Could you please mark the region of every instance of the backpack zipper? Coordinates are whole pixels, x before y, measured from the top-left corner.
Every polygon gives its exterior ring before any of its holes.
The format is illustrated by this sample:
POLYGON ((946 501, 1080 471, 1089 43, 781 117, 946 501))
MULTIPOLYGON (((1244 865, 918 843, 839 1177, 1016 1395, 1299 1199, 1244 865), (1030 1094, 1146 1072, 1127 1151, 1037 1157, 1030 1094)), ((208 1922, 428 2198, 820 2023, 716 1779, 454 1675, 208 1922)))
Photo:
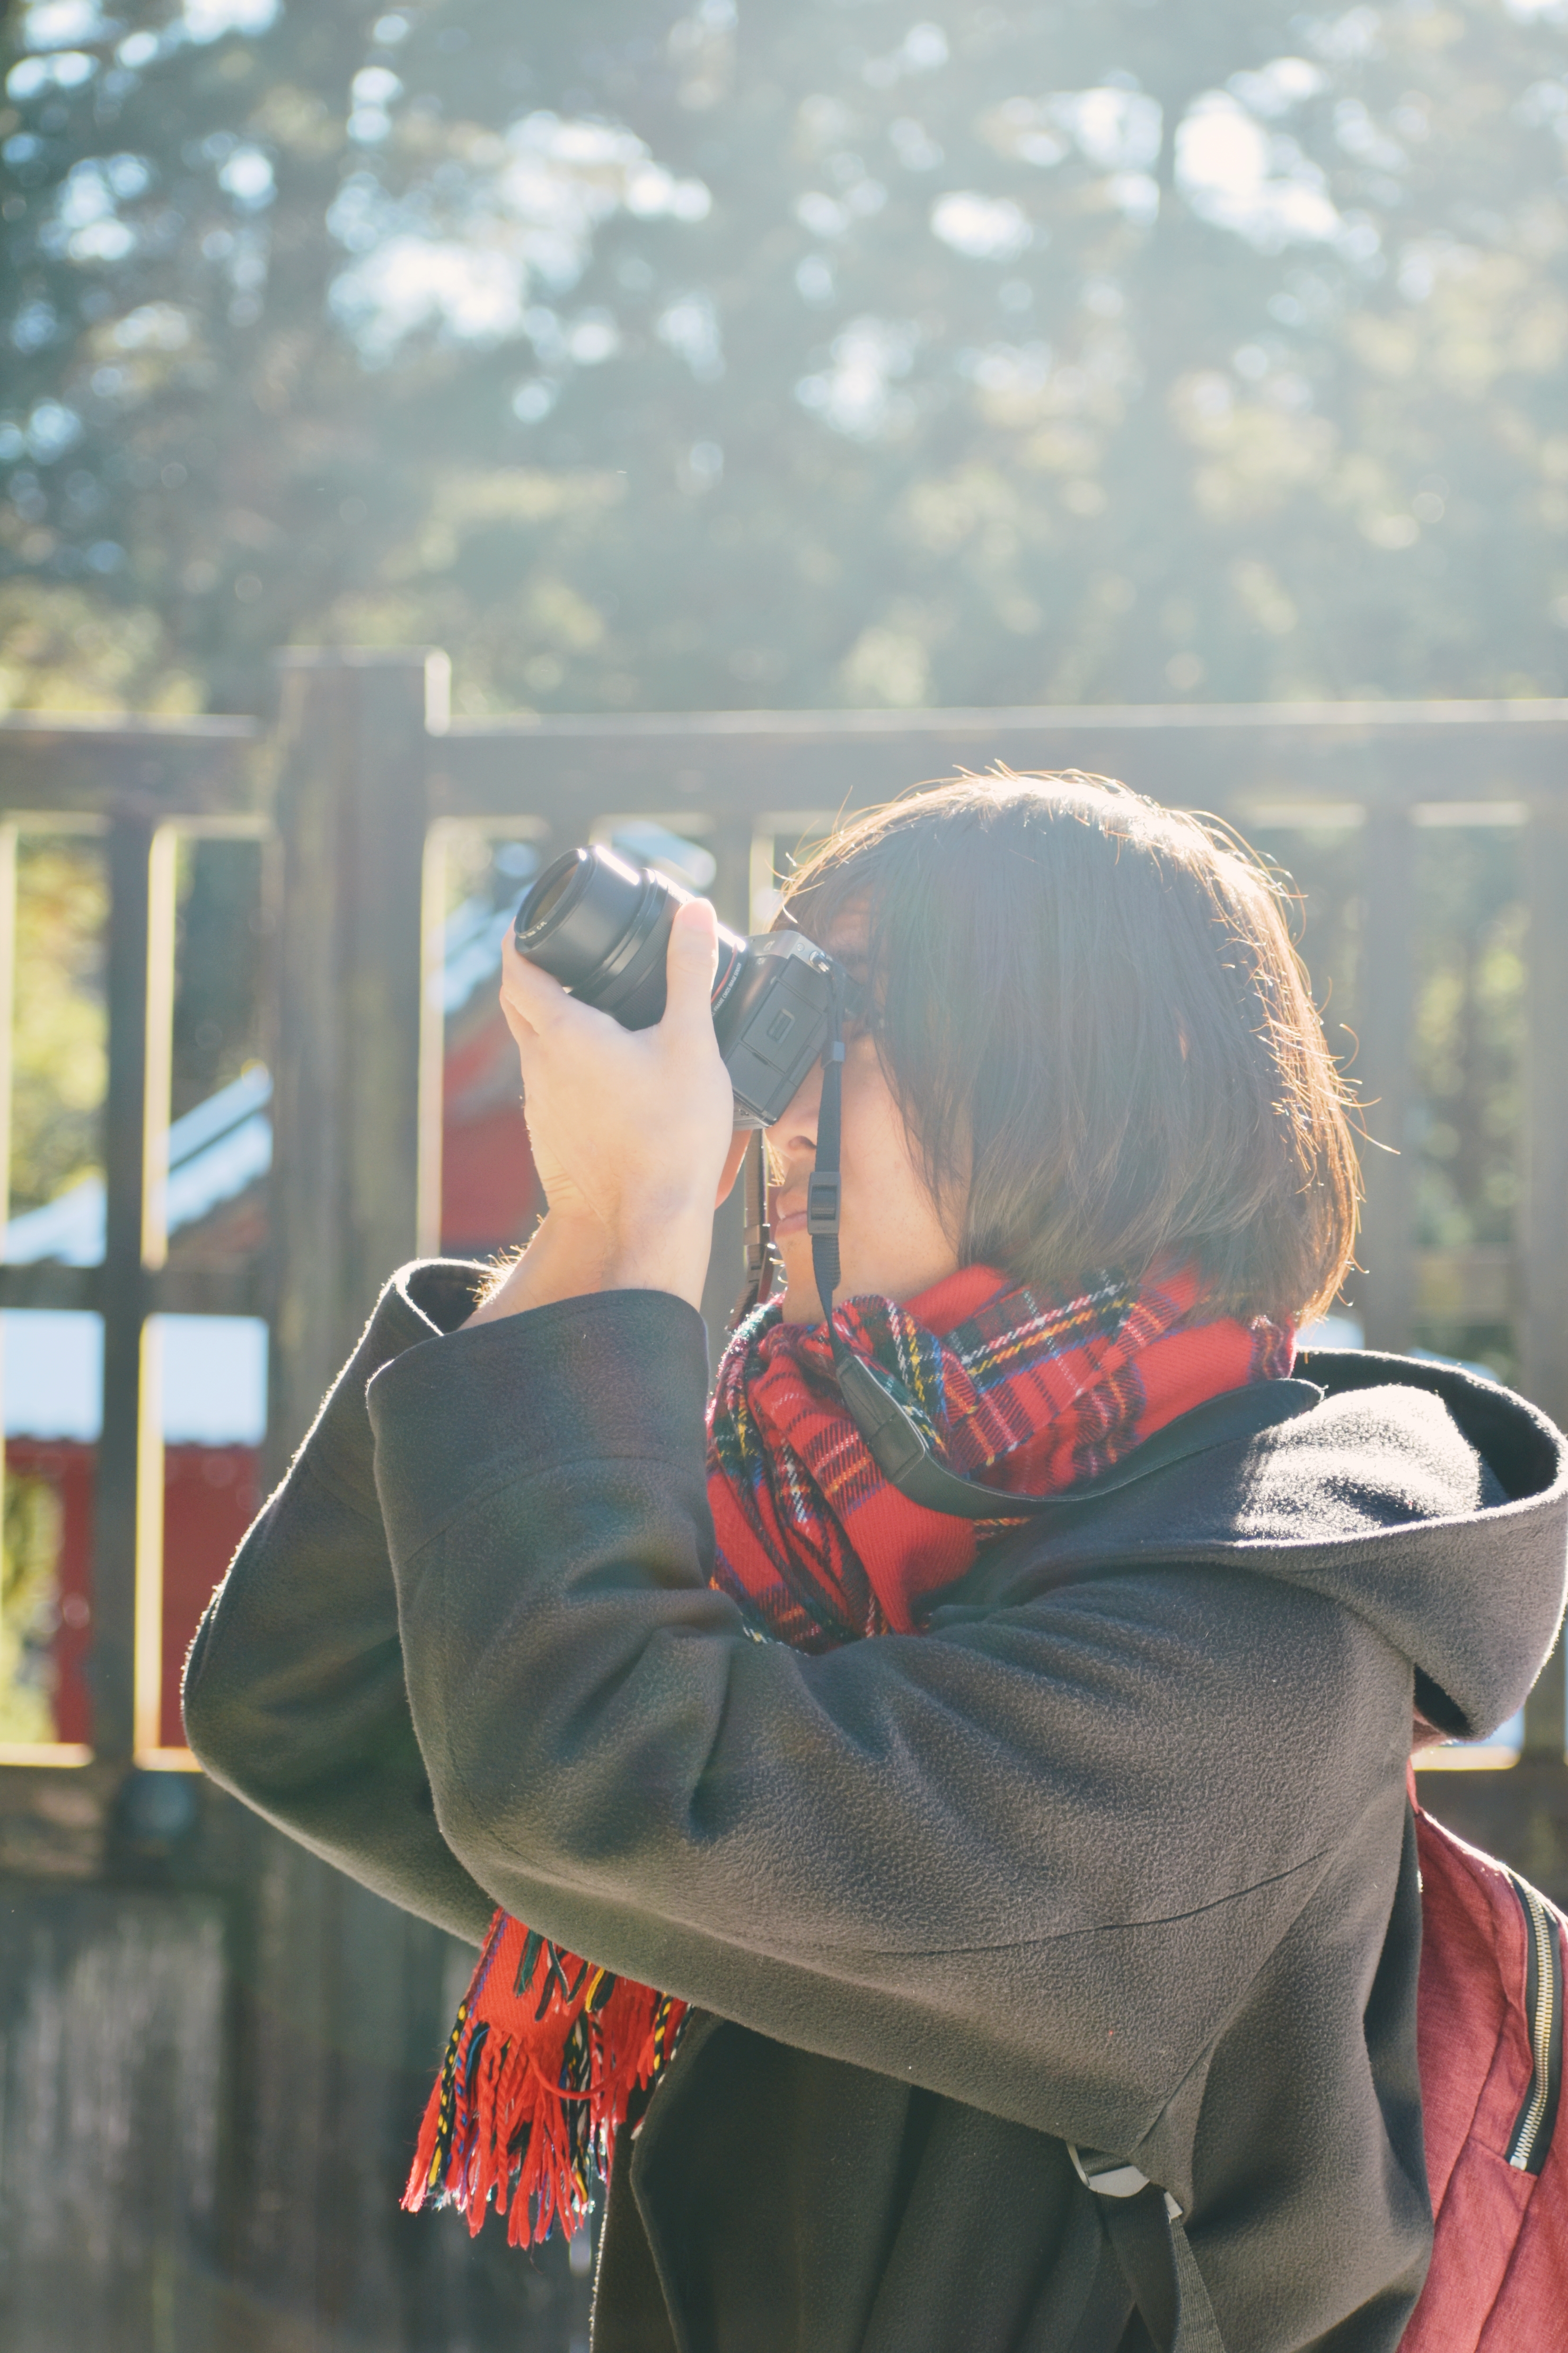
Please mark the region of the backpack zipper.
POLYGON ((1525 1916, 1527 1947, 1525 2004, 1532 2056, 1531 2083, 1508 2147, 1508 2164, 1516 2169, 1540 2175, 1552 2139, 1561 2090, 1563 2000, 1562 1942, 1550 1907, 1533 1886, 1510 1873, 1510 1880, 1525 1916))

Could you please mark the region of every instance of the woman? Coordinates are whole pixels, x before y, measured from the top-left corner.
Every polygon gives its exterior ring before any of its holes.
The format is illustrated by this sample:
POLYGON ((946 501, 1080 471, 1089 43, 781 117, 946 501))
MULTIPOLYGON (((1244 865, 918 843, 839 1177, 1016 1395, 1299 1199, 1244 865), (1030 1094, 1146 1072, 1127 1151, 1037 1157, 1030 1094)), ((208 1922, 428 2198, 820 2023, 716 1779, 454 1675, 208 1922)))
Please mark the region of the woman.
POLYGON ((1421 2283, 1431 2242, 1414 2040, 1420 1905, 1405 1783, 1414 1708, 1446 1733, 1481 1735, 1521 1704, 1562 1608, 1565 1499, 1558 1442, 1526 1404, 1446 1367, 1360 1356, 1291 1360, 1294 1329, 1335 1294, 1354 1234, 1354 1163, 1337 1082, 1268 876, 1226 836, 1100 780, 963 780, 852 824, 792 885, 789 913, 863 984, 842 1068, 839 1338, 892 1376, 952 1468, 998 1492, 995 1518, 976 1523, 911 1504, 877 1468, 836 1383, 805 1209, 824 1082, 816 1071, 768 1137, 782 1289, 731 1343, 704 1440, 703 1286, 712 1214, 742 1151, 708 1010, 714 922, 700 903, 676 919, 663 1022, 631 1035, 509 953, 503 986, 548 1211, 527 1251, 487 1290, 481 1269, 431 1263, 398 1274, 197 1635, 185 1691, 191 1744, 216 1777, 364 1883, 487 1948, 426 2134, 423 2183, 496 2195, 521 2237, 575 2202, 552 2133, 616 2138, 595 2305, 597 2353, 1147 2353, 1151 2345, 1264 2353, 1393 2353, 1421 2283), (1008 1495, 1064 1499, 1010 1523, 1008 1495))

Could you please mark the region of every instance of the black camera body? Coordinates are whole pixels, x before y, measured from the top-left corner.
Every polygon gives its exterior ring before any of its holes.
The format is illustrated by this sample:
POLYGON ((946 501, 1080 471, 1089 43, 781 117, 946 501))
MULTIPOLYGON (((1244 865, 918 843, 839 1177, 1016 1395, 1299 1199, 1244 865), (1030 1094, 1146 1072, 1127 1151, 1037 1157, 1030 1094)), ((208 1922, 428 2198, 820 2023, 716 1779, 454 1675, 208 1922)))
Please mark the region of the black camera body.
MULTIPOLYGON (((636 865, 613 849, 576 848, 551 864, 533 884, 519 909, 513 934, 519 953, 558 978, 573 995, 633 1029, 652 1026, 662 1017, 666 997, 666 953, 675 909, 690 896, 658 871, 636 865)), ((798 931, 778 931, 744 939, 721 924, 711 1003, 715 1031, 735 1096, 734 1122, 739 1130, 771 1126, 779 1119, 830 1039, 837 997, 841 1016, 858 993, 834 959, 798 931)))

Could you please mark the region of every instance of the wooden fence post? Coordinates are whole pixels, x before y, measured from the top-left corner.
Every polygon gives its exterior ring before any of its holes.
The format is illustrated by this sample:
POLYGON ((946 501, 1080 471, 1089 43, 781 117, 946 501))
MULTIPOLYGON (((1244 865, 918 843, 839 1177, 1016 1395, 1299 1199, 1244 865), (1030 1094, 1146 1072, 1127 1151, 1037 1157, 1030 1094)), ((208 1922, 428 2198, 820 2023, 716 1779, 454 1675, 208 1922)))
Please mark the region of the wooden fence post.
MULTIPOLYGON (((275 1474, 288 1461, 391 1271, 417 1249, 419 1046, 428 732, 444 718, 445 658, 417 650, 285 653, 274 751, 278 889, 272 1226, 274 1309, 268 1448, 275 1474)), ((229 2344, 338 2346, 361 2337, 401 2353, 468 2331, 462 2306, 470 2273, 494 2259, 400 2215, 396 2203, 428 2070, 438 2063, 451 1944, 267 1830, 250 1833, 235 2011, 234 2170, 226 2246, 229 2344), (446 2274, 451 2274, 452 2312, 436 2309, 446 2274)), ((531 2341, 516 2309, 501 2314, 509 2342, 531 2341)), ((507 2276, 520 2300, 531 2276, 516 2263, 507 2276)))
POLYGON ((386 1275, 416 1250, 422 891, 427 807, 427 733, 445 724, 446 656, 422 649, 285 652, 281 657, 275 809, 283 869, 278 932, 277 1145, 272 1196, 275 1303, 268 1451, 280 1470, 355 1339, 386 1275))
POLYGON ((106 1220, 100 1299, 103 1337, 101 1423, 96 1460, 93 1523, 92 1746, 100 1760, 128 1764, 138 1738, 136 1678, 138 1567, 158 1538, 161 1472, 157 1398, 147 1395, 144 1344, 151 1265, 159 1263, 163 1208, 148 1144, 167 1128, 167 1085, 161 1107, 150 1103, 149 1077, 166 1066, 149 1028, 166 1022, 168 991, 150 985, 165 965, 172 976, 173 909, 170 892, 153 888, 155 818, 133 800, 112 811, 107 838, 110 905, 106 980, 109 1023, 108 1084, 104 1120, 106 1220))
POLYGON ((1363 929, 1356 998, 1361 1047, 1353 1070, 1367 1103, 1367 1129, 1376 1142, 1363 1145, 1360 1155, 1365 1191, 1359 1259, 1366 1271, 1360 1286, 1365 1344, 1371 1349, 1401 1351, 1409 1345, 1415 1303, 1415 1179, 1410 1066, 1414 999, 1415 839, 1406 807, 1395 798, 1375 800, 1368 814, 1363 846, 1363 929))
MULTIPOLYGON (((1525 1392, 1562 1425, 1568 1425, 1568 1060, 1563 1039, 1563 1006, 1568 1005, 1568 818, 1559 798, 1536 802, 1525 839, 1529 917, 1526 993, 1528 1036, 1524 1093, 1526 1125, 1519 1259, 1527 1272, 1521 1306, 1521 1382, 1525 1392)), ((1563 1762, 1565 1731, 1564 1653, 1560 1641, 1526 1704, 1524 1752, 1563 1762)))
POLYGON ((1525 839, 1529 913, 1526 995, 1529 1029, 1524 1092, 1526 1124, 1521 1256, 1530 1273, 1521 1304, 1522 1378, 1526 1392, 1561 1424, 1568 1427, 1568 1057, 1563 1041, 1563 1011, 1568 1003, 1568 809, 1559 801, 1536 804, 1525 839))

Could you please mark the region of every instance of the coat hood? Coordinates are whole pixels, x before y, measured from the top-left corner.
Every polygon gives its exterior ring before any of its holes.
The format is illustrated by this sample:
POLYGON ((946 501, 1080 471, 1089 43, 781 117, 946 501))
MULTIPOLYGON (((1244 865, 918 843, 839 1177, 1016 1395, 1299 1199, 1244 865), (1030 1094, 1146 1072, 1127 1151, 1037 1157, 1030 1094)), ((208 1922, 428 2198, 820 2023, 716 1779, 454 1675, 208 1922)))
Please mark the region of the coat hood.
POLYGON ((962 1608, 1007 1606, 1054 1584, 1111 1569, 1211 1559, 1310 1587, 1357 1612, 1413 1663, 1416 1706, 1446 1735, 1483 1738, 1518 1711, 1551 1648, 1562 1619, 1568 1570, 1568 1440, 1542 1412, 1513 1392, 1448 1364, 1363 1352, 1313 1351, 1297 1359, 1296 1375, 1324 1391, 1320 1402, 1291 1420, 1184 1459, 1119 1493, 1021 1530, 991 1550, 946 1600, 962 1608))

